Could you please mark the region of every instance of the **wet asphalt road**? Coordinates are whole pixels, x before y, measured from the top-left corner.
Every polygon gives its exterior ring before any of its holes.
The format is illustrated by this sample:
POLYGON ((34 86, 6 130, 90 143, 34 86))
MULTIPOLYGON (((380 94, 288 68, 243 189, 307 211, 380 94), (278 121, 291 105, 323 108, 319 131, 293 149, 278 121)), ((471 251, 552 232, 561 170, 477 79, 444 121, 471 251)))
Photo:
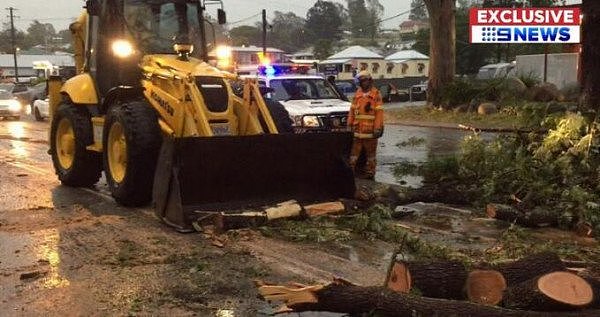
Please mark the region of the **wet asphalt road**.
MULTIPOLYGON (((251 316, 265 310, 265 304, 257 299, 252 280, 260 278, 275 282, 300 281, 305 283, 328 280, 333 273, 365 285, 382 280, 392 246, 374 242, 366 242, 356 246, 345 246, 339 253, 320 246, 302 246, 249 233, 224 248, 213 247, 210 240, 198 235, 180 235, 165 227, 154 217, 151 208, 123 208, 114 203, 103 180, 93 189, 78 189, 59 186, 48 152, 47 138, 49 122, 37 122, 25 117, 20 121, 0 121, 0 316, 146 315, 203 316, 251 316)), ((465 133, 461 131, 387 125, 384 137, 380 140, 378 181, 396 182, 390 172, 394 163, 403 160, 422 161, 430 155, 452 152, 465 133), (416 147, 399 148, 395 145, 412 137, 425 139, 425 143, 416 147)), ((328 314, 302 314, 301 316, 324 316, 328 314)))

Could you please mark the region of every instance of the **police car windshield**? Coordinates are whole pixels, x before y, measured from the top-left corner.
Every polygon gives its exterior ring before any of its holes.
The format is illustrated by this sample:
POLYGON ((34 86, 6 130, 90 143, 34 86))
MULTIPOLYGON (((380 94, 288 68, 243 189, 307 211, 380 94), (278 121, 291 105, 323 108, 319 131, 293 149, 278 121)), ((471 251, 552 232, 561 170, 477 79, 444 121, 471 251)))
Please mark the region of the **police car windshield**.
POLYGON ((270 87, 274 90, 271 94, 272 98, 277 101, 298 100, 315 99, 340 99, 340 98, 331 86, 327 84, 324 79, 310 78, 295 78, 291 79, 275 79, 270 81, 270 87))
POLYGON ((173 45, 177 41, 191 42, 199 49, 201 36, 198 19, 198 5, 196 1, 176 0, 153 0, 149 1, 135 0, 125 0, 124 15, 128 31, 145 53, 173 53, 173 45))
POLYGON ((13 98, 12 94, 8 91, 4 90, 0 90, 0 100, 4 100, 11 99, 13 98))

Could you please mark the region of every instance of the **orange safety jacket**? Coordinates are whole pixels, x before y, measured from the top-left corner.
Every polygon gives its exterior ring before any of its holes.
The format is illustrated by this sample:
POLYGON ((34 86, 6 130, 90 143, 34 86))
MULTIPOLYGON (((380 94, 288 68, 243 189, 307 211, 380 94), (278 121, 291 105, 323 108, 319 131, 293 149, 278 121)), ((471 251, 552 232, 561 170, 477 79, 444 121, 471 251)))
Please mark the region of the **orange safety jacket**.
POLYGON ((369 92, 363 92, 362 88, 359 88, 353 100, 348 119, 348 126, 353 128, 354 136, 361 139, 374 138, 374 130, 383 130, 383 103, 379 91, 373 87, 369 92), (367 112, 367 105, 370 104, 370 108, 367 112))

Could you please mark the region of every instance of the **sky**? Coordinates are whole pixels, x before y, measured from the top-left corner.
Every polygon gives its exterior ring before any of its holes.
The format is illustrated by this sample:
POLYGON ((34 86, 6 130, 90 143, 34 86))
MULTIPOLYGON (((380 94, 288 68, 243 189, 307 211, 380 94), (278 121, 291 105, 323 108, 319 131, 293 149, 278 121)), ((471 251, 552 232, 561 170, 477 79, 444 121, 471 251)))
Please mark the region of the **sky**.
MULTIPOLYGON (((11 7, 18 9, 15 14, 20 17, 15 20, 15 24, 18 29, 25 30, 32 21, 36 19, 43 23, 52 23, 57 31, 68 28, 68 26, 81 12, 84 1, 80 0, 0 0, 0 9, 11 7)), ((304 18, 308 9, 317 1, 315 0, 304 1, 298 0, 223 0, 228 17, 228 21, 233 22, 247 18, 256 14, 254 17, 234 25, 253 24, 260 20, 260 10, 265 8, 270 15, 275 11, 291 11, 304 18)), ((390 17, 410 9, 410 0, 379 0, 385 9, 383 17, 390 17)), ((399 17, 382 23, 384 28, 395 28, 403 21, 408 19, 408 13, 399 17)), ((0 23, 9 22, 7 10, 5 14, 0 14, 0 23)), ((568 0, 567 3, 580 3, 582 0, 568 0)), ((346 0, 333 0, 333 1, 346 4, 346 0)), ((216 8, 212 8, 212 14, 216 15, 216 8)))

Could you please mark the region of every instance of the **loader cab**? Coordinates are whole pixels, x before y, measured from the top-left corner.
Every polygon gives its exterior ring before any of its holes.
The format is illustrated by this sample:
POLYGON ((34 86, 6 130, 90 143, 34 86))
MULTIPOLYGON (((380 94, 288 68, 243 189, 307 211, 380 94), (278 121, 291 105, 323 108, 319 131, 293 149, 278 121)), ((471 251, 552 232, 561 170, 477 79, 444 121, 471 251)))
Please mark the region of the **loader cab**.
MULTIPOLYGON (((89 15, 87 44, 86 49, 86 69, 95 78, 100 96, 104 96, 110 89, 120 86, 138 86, 141 73, 138 67, 140 61, 145 55, 164 54, 175 54, 174 45, 189 47, 189 55, 205 60, 206 52, 206 43, 203 14, 206 4, 215 1, 203 0, 89 0, 86 5, 89 15)), ((218 9, 218 23, 226 23, 225 11, 218 9)))

